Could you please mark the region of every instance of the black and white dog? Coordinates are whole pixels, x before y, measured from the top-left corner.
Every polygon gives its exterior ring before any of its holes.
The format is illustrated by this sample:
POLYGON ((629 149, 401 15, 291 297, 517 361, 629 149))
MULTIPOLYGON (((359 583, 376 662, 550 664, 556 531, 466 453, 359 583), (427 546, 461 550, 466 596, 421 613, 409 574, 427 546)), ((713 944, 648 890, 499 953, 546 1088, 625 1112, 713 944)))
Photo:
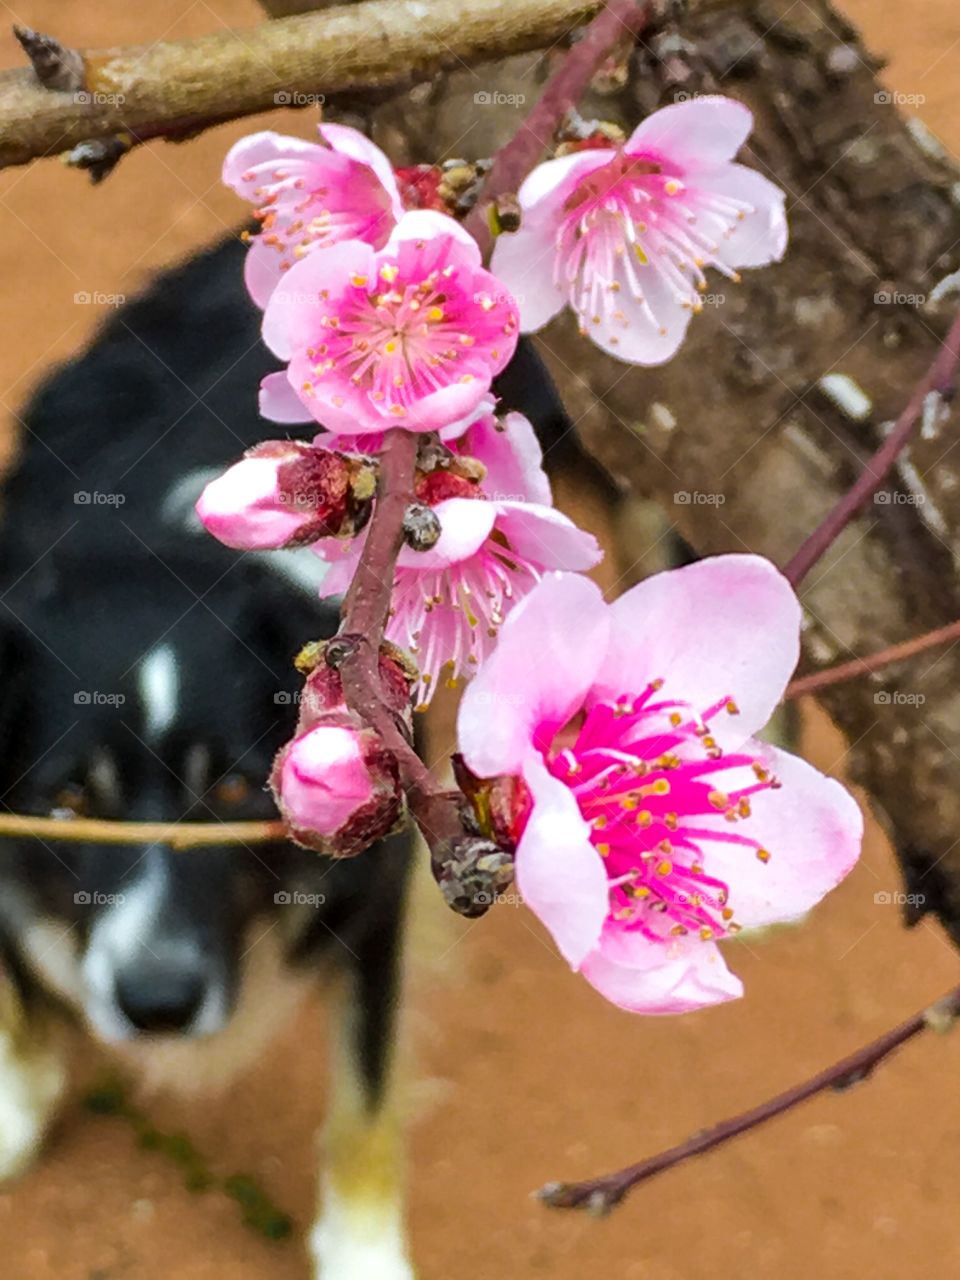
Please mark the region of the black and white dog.
MULTIPOLYGON (((336 613, 317 601, 317 559, 307 552, 244 556, 219 546, 201 530, 192 509, 203 483, 271 430, 256 414, 256 387, 272 366, 242 284, 243 246, 232 239, 163 278, 147 295, 116 313, 88 352, 53 375, 26 411, 21 459, 4 487, 0 532, 0 800, 4 811, 133 820, 221 822, 274 816, 264 785, 273 755, 295 726, 297 677, 290 663, 304 642, 335 630, 336 613)), ((15 1174, 34 1156, 63 1089, 67 1065, 54 1028, 65 1018, 125 1056, 152 1085, 203 1086, 249 1062, 325 960, 339 974, 343 1008, 326 1145, 322 1203, 310 1243, 316 1273, 328 1280, 409 1280, 402 1221, 397 1131, 389 1096, 404 902, 411 857, 410 839, 403 835, 354 860, 331 862, 289 844, 210 847, 184 854, 163 845, 104 845, 2 838, 0 852, 0 1177, 15 1174)))

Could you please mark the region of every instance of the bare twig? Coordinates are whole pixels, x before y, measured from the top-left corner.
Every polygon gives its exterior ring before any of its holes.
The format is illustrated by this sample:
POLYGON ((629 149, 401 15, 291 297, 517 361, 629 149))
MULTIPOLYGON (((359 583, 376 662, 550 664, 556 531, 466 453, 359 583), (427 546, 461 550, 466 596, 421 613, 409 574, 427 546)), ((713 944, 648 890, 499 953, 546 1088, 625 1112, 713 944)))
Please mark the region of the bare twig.
POLYGON ((243 30, 218 32, 190 40, 81 52, 87 96, 48 92, 31 69, 0 72, 0 167, 20 164, 97 139, 128 135, 134 144, 155 137, 183 138, 221 122, 286 105, 303 105, 337 92, 397 85, 426 78, 447 67, 488 59, 556 43, 597 10, 598 0, 407 0, 369 0, 269 22, 243 30))
POLYGON ((161 843, 178 850, 204 846, 276 842, 288 839, 284 824, 278 820, 269 821, 213 822, 198 823, 128 822, 81 818, 64 819, 7 813, 0 815, 0 837, 27 837, 45 840, 75 842, 94 842, 106 844, 136 844, 161 843))
POLYGON ((537 1193, 552 1208, 585 1208, 598 1214, 608 1211, 620 1203, 633 1188, 656 1175, 773 1119, 813 1096, 828 1089, 842 1090, 867 1078, 875 1067, 895 1050, 926 1029, 947 1030, 960 1013, 960 991, 960 986, 867 1045, 805 1081, 751 1109, 699 1132, 678 1145, 625 1169, 580 1183, 549 1183, 537 1193))
POLYGON ((806 539, 784 569, 785 576, 796 587, 863 507, 879 489, 906 445, 922 412, 926 397, 933 391, 944 395, 950 390, 960 364, 960 314, 955 319, 933 363, 913 392, 908 403, 885 441, 867 462, 853 486, 843 495, 820 525, 806 539))
POLYGON ((880 669, 951 641, 960 640, 960 621, 956 621, 899 644, 893 645, 861 658, 857 658, 793 680, 787 687, 784 698, 791 699, 814 693, 825 688, 867 675, 880 669))
POLYGON ((491 249, 494 236, 490 217, 500 197, 514 193, 549 145, 568 112, 579 103, 594 76, 613 46, 622 38, 636 36, 652 18, 652 5, 641 0, 609 0, 582 37, 567 54, 562 66, 550 79, 533 109, 529 112, 516 134, 497 152, 477 202, 464 223, 486 254, 491 249))

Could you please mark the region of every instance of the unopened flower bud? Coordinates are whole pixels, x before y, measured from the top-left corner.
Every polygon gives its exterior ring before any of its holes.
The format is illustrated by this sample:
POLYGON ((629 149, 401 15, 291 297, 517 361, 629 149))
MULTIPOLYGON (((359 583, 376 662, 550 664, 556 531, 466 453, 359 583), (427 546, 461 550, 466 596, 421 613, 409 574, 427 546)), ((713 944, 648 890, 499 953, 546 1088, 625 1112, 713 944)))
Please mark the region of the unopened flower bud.
POLYGON ((225 545, 242 550, 275 549, 305 545, 327 535, 352 536, 366 522, 375 488, 375 469, 369 459, 347 456, 294 441, 266 441, 249 450, 243 459, 205 487, 195 509, 206 529, 225 545))
POLYGON ((280 751, 270 780, 277 803, 294 841, 318 852, 343 857, 360 853, 376 840, 391 832, 402 814, 402 796, 396 763, 372 729, 330 721, 297 736, 280 751))
POLYGON ((440 520, 431 507, 411 503, 405 513, 403 523, 404 542, 414 550, 422 551, 431 549, 439 540, 442 532, 440 520))
POLYGON ((454 845, 446 856, 434 859, 433 872, 445 901, 452 910, 468 918, 476 918, 485 914, 504 891, 510 887, 514 877, 514 864, 513 857, 490 841, 477 837, 465 837, 454 845))

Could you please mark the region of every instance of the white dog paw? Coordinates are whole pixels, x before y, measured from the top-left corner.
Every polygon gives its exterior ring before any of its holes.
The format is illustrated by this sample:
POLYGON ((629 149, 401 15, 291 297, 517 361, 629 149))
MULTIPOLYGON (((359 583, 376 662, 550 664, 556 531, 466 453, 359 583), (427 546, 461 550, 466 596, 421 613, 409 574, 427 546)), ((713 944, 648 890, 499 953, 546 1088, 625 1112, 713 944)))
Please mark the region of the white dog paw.
POLYGON ((310 1251, 313 1262, 313 1280, 416 1280, 414 1269, 406 1255, 402 1242, 392 1234, 364 1238, 357 1235, 347 1235, 333 1224, 320 1222, 313 1230, 310 1237, 310 1251))
POLYGON ((8 1037, 0 1035, 0 1180, 13 1178, 28 1168, 38 1153, 65 1085, 65 1072, 57 1055, 44 1051, 21 1052, 8 1037))

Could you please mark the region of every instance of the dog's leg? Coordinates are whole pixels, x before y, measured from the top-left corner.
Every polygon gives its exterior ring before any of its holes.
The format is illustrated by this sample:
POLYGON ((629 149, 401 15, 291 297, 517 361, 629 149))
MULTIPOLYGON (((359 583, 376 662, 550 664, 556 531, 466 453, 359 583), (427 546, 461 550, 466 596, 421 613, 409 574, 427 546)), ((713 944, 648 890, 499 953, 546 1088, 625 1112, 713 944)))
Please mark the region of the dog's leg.
POLYGON ((402 1137, 396 1097, 396 1044, 397 1000, 400 984, 402 923, 397 912, 393 920, 385 920, 356 950, 350 981, 344 984, 338 1031, 335 1038, 331 1108, 324 1137, 325 1163, 320 1214, 310 1240, 316 1280, 413 1280, 414 1273, 407 1255, 404 1226, 402 1137))
POLYGON ((37 1155, 66 1084, 66 1071, 61 1057, 56 1048, 27 1023, 19 997, 12 984, 0 972, 0 1180, 14 1177, 24 1171, 37 1155))

